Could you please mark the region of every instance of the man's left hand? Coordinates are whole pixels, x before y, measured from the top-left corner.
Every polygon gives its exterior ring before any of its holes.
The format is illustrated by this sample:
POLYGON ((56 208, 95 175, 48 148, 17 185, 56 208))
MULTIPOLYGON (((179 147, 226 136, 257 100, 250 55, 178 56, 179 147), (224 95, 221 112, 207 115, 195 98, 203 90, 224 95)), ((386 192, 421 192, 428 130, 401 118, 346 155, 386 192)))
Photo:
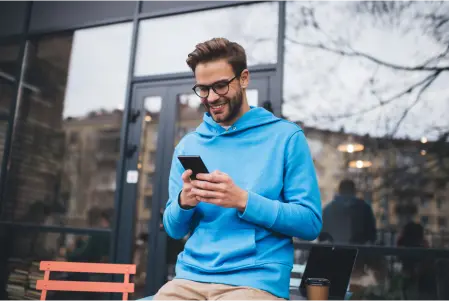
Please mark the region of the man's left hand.
POLYGON ((190 183, 193 184, 192 193, 196 195, 198 200, 204 202, 213 204, 227 208, 235 208, 242 212, 245 210, 248 197, 248 192, 237 186, 229 175, 219 171, 215 171, 209 174, 197 174, 196 179, 190 183))

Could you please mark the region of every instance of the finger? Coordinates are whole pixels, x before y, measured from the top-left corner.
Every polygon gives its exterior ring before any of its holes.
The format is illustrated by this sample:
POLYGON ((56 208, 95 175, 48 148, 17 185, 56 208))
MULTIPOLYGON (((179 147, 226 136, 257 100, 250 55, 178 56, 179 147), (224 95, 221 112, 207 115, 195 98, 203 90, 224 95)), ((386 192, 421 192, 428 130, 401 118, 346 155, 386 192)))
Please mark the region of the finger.
POLYGON ((212 172, 219 175, 228 176, 227 174, 219 170, 214 170, 216 171, 212 172))
POLYGON ((217 191, 221 191, 221 192, 225 190, 223 184, 221 183, 216 183, 205 181, 201 181, 195 180, 191 182, 191 185, 195 188, 197 188, 205 190, 217 191))
POLYGON ((199 189, 197 188, 192 188, 191 193, 202 198, 221 198, 223 197, 223 193, 215 191, 199 189))
POLYGON ((192 174, 192 170, 188 169, 189 170, 184 171, 182 175, 182 179, 184 183, 189 183, 190 181, 190 177, 192 174))
POLYGON ((197 201, 198 201, 206 203, 213 204, 218 206, 223 207, 223 204, 222 199, 218 198, 205 198, 197 197, 197 201))
POLYGON ((216 173, 212 173, 208 174, 200 173, 201 174, 197 174, 196 178, 199 180, 201 180, 216 183, 222 183, 227 182, 229 177, 226 175, 216 173))

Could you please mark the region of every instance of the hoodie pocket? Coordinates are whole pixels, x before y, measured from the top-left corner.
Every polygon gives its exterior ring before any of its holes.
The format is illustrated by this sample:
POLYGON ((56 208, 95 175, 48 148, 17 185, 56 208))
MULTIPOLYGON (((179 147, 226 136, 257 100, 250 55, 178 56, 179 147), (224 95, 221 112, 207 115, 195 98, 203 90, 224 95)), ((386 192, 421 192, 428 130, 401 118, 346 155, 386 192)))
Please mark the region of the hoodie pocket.
POLYGON ((180 259, 186 264, 207 272, 222 272, 234 270, 246 266, 253 265, 255 262, 256 249, 255 236, 255 229, 227 229, 219 230, 203 229, 201 228, 196 230, 186 243, 184 251, 180 259))

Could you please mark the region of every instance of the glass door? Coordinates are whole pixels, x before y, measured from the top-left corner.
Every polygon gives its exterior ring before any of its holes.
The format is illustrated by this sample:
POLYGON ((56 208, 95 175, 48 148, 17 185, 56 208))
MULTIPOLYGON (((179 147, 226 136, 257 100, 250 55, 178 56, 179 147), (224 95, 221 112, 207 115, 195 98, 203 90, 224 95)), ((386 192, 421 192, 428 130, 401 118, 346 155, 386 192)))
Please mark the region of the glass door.
MULTIPOLYGON (((167 236, 163 229, 161 217, 168 197, 168 181, 173 151, 175 147, 186 134, 195 130, 202 121, 205 110, 200 100, 191 90, 194 83, 192 79, 180 81, 167 81, 156 83, 150 83, 135 85, 133 103, 134 112, 140 112, 136 122, 130 125, 129 141, 138 141, 135 147, 136 155, 135 168, 128 171, 127 180, 135 180, 135 213, 133 218, 135 239, 133 255, 133 260, 137 267, 135 299, 153 294, 168 280, 174 278, 174 269, 177 256, 183 249, 185 240, 175 240, 167 236)), ((247 92, 249 104, 255 106, 260 106, 269 99, 269 76, 259 76, 252 80, 247 92)), ((127 194, 123 198, 128 199, 127 194)), ((130 194, 129 199, 134 198, 130 194)))

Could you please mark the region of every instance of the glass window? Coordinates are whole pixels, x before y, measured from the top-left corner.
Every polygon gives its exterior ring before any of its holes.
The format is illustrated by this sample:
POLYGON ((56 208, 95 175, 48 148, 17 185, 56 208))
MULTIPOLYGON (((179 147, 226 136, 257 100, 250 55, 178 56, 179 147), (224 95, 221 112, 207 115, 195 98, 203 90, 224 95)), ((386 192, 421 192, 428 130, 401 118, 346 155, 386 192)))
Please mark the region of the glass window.
POLYGON ((152 196, 145 196, 145 208, 149 210, 151 210, 152 206, 152 196))
POLYGON ((20 49, 19 44, 7 44, 3 45, 0 45, 0 116, 3 116, 9 114, 10 107, 14 92, 15 88, 16 79, 15 75, 17 70, 17 66, 20 62, 18 61, 19 57, 18 58, 20 49))
POLYGON ((145 288, 147 271, 148 251, 148 226, 151 220, 157 213, 152 212, 153 191, 156 178, 154 175, 156 164, 156 152, 158 148, 157 140, 158 132, 161 128, 160 118, 163 99, 163 95, 153 95, 144 97, 143 103, 145 114, 142 119, 141 130, 138 167, 139 171, 139 180, 137 186, 137 206, 135 224, 135 236, 137 240, 135 245, 133 262, 137 267, 137 271, 133 281, 135 284, 135 291, 131 298, 136 300, 145 296, 145 288))
MULTIPOLYGON (((3 158, 4 150, 4 143, 5 141, 7 128, 8 122, 4 120, 0 120, 0 166, 1 166, 3 158)), ((1 176, 0 174, 0 178, 1 180, 1 176)))
MULTIPOLYGON (((6 280, 6 296, 2 296, 4 300, 40 300, 41 291, 36 289, 36 281, 44 278, 44 272, 38 268, 41 260, 58 261, 105 263, 110 262, 110 233, 95 233, 87 235, 39 231, 35 229, 10 229, 3 232, 0 238, 3 246, 8 247, 12 255, 7 259, 6 268, 1 271, 6 280)), ((83 299, 92 300, 108 298, 107 294, 78 292, 62 292, 52 291, 47 294, 47 300, 79 300, 83 299)), ((52 272, 49 279, 56 280, 89 281, 110 281, 105 274, 60 273, 52 272)))
MULTIPOLYGON (((344 213, 332 219, 339 222, 338 228, 347 227, 347 237, 340 237, 342 243, 372 243, 396 247, 397 239, 380 240, 375 237, 401 237, 411 227, 419 228, 418 233, 425 227, 425 235, 415 237, 421 244, 434 248, 448 247, 440 238, 443 228, 437 218, 445 202, 440 196, 449 193, 445 184, 449 182, 449 100, 449 57, 447 52, 449 23, 440 21, 441 11, 449 11, 449 2, 402 2, 398 1, 304 2, 287 2, 283 96, 282 115, 302 126, 309 140, 321 147, 314 147, 313 156, 320 175, 319 184, 322 191, 324 212, 329 212, 327 205, 332 200, 345 199, 341 196, 346 191, 364 201, 357 214, 344 213), (368 230, 362 233, 354 223, 364 224, 368 230)), ((332 222, 325 217, 323 230, 332 222)))
POLYGON ((11 164, 8 173, 7 195, 3 219, 42 224, 88 227, 109 227, 109 225, 91 220, 90 209, 97 208, 105 214, 113 209, 114 203, 116 163, 119 157, 120 132, 125 96, 132 29, 132 23, 126 23, 109 26, 79 30, 69 34, 44 36, 28 41, 26 66, 18 108, 18 113, 14 130, 11 164), (43 214, 35 214, 36 210, 43 214))
POLYGON ((141 76, 189 71, 186 61, 187 54, 191 52, 197 43, 216 37, 225 37, 240 44, 246 49, 249 65, 276 63, 277 55, 277 39, 278 5, 277 1, 265 3, 241 6, 184 14, 168 17, 145 20, 140 23, 135 70, 135 76, 141 76))
POLYGON ((139 160, 138 164, 139 176, 137 198, 136 235, 142 235, 142 233, 148 230, 148 226, 151 216, 151 200, 153 195, 154 183, 154 176, 156 161, 157 139, 155 138, 160 128, 160 115, 162 104, 162 96, 147 96, 144 100, 144 105, 145 115, 142 119, 142 129, 140 143, 139 160))
POLYGON ((177 110, 176 129, 176 133, 174 142, 174 146, 178 145, 179 141, 187 134, 195 130, 203 120, 204 108, 199 97, 193 93, 187 94, 181 94, 177 95, 177 110))
POLYGON ((8 125, 8 121, 10 109, 12 103, 15 90, 16 81, 15 74, 16 73, 18 64, 20 64, 19 55, 20 48, 18 43, 11 44, 0 45, 0 167, 3 160, 4 147, 8 125))
MULTIPOLYGON (((367 252, 367 247, 360 248, 349 280, 349 289, 351 293, 351 300, 373 300, 378 299, 387 300, 391 299, 414 300, 432 299, 433 300, 443 300, 447 298, 447 294, 445 289, 449 275, 448 261, 444 258, 440 258, 433 256, 424 256, 418 253, 413 253, 409 255, 405 255, 394 250, 390 249, 387 254, 376 254, 371 251, 367 252)), ((292 300, 299 300, 294 297, 302 298, 297 290, 308 259, 310 255, 310 250, 304 250, 299 246, 295 246, 295 260, 290 281, 291 297, 292 300)), ((333 274, 339 277, 338 270, 333 274)), ((337 266, 333 264, 333 269, 337 266)))

